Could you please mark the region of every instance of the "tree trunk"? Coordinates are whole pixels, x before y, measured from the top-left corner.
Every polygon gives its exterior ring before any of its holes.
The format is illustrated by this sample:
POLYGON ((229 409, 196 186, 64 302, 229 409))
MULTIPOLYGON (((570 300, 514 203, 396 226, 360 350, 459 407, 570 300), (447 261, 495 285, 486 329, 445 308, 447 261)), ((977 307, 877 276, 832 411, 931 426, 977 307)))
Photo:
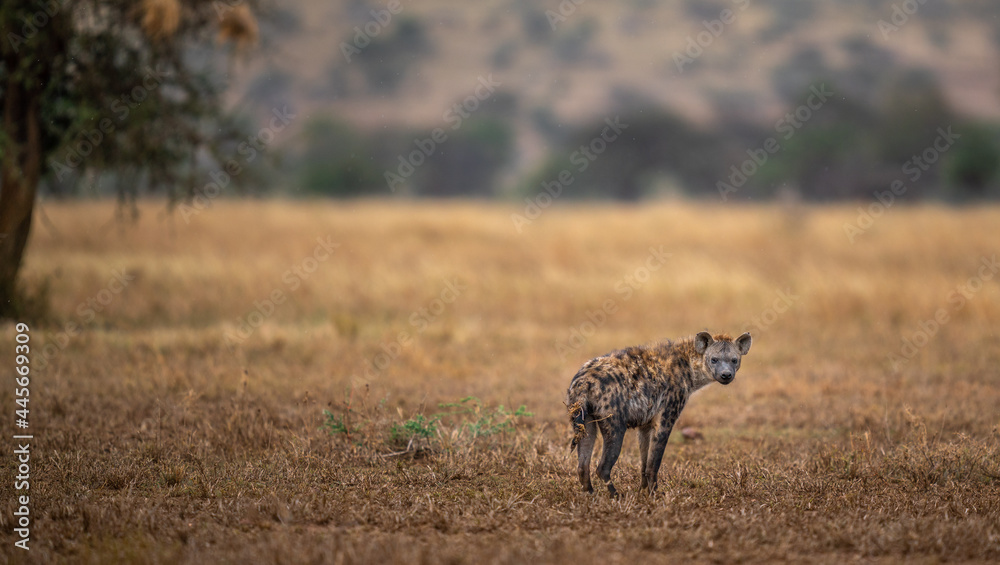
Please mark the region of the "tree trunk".
POLYGON ((2 131, 6 138, 0 163, 0 318, 18 315, 20 308, 20 298, 17 292, 17 278, 30 231, 34 205, 41 172, 41 134, 39 118, 39 93, 30 90, 8 76, 3 93, 3 114, 2 131))

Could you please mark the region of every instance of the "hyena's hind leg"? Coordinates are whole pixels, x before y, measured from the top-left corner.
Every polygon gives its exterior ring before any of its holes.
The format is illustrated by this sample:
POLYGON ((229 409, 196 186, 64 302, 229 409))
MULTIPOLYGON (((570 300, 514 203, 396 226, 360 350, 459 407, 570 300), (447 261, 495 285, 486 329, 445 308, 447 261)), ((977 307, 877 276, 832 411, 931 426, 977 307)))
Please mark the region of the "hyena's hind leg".
POLYGON ((578 449, 578 476, 584 492, 593 492, 590 476, 590 464, 593 450, 597 437, 597 424, 592 420, 587 420, 584 425, 585 429, 585 435, 579 440, 578 449))
POLYGON ((652 424, 648 424, 638 428, 638 441, 640 454, 641 468, 641 480, 640 489, 645 490, 648 488, 647 471, 647 464, 650 441, 652 430, 652 424))
POLYGON ((617 497, 617 491, 611 480, 611 472, 619 457, 626 429, 624 425, 617 424, 607 419, 600 421, 599 427, 601 431, 603 439, 603 451, 601 459, 597 467, 597 473, 600 479, 604 481, 612 497, 617 497))

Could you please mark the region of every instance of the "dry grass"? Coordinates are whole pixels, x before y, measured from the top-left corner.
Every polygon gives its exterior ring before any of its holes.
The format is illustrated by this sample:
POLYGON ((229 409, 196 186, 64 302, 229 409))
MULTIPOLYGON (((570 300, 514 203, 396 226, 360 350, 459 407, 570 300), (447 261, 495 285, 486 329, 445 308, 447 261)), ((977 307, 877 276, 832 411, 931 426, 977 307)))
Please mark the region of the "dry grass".
MULTIPOLYGON (((949 294, 972 278, 1000 240, 1000 209, 894 208, 851 246, 841 226, 857 216, 851 207, 788 209, 667 204, 640 207, 567 207, 549 210, 519 236, 508 215, 517 210, 494 203, 221 203, 186 222, 161 218, 151 203, 138 226, 107 227, 112 205, 99 202, 45 205, 52 227, 39 223, 30 246, 25 276, 51 284, 51 317, 34 325, 35 352, 45 342, 57 344, 67 321, 86 327, 33 373, 31 419, 34 434, 32 551, 12 550, 13 456, 0 457, 1 559, 16 562, 180 562, 624 562, 647 558, 726 562, 993 561, 1000 559, 1000 335, 1000 289, 994 276, 958 309, 949 294), (661 472, 661 493, 654 500, 638 494, 637 448, 631 433, 616 472, 624 498, 579 493, 567 444, 570 432, 562 400, 569 379, 581 362, 615 347, 704 330, 737 332, 749 324, 755 344, 733 386, 708 388, 693 399, 677 425, 697 427, 704 441, 671 440, 661 472), (950 318, 901 371, 892 371, 887 358, 943 307, 950 318), (277 288, 287 298, 253 334, 230 350, 225 339, 277 288), (618 308, 582 346, 562 358, 555 350, 609 298, 618 308), (671 258, 627 299, 614 288, 661 245, 671 258), (282 274, 313 254, 319 236, 340 244, 296 289, 282 274), (91 320, 86 300, 100 296, 116 269, 135 279, 91 320), (480 410, 431 422, 440 405, 470 396, 482 399, 480 410), (770 315, 779 291, 797 295, 786 312, 770 315), (382 371, 369 370, 384 350, 398 353, 382 371), (475 437, 488 415, 499 428, 475 437), (508 417, 522 403, 534 416, 508 417), (328 410, 337 433, 322 428, 328 410), (396 348, 401 331, 411 340, 396 348)), ((11 375, 13 327, 0 330, 4 375, 11 375)), ((13 411, 13 386, 0 389, 0 403, 13 411)))

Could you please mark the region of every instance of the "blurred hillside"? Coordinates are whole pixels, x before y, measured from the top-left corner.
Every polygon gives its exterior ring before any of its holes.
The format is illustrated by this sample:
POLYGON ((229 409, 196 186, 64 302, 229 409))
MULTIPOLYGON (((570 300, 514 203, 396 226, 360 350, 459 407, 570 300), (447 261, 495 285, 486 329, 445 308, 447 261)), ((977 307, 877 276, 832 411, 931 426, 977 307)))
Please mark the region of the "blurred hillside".
POLYGON ((288 129, 263 140, 274 170, 254 176, 288 193, 411 195, 534 196, 566 170, 572 177, 560 197, 600 196, 627 199, 677 193, 735 200, 797 194, 809 199, 868 198, 899 180, 906 183, 898 195, 962 199, 996 196, 1000 148, 994 123, 1000 116, 1000 6, 996 2, 944 0, 822 2, 811 0, 634 0, 619 2, 496 0, 461 4, 439 1, 295 0, 283 3, 264 23, 259 53, 232 68, 230 102, 252 124, 264 126, 275 112, 287 107, 296 115, 288 129), (906 172, 911 157, 922 155, 951 126, 958 139, 917 174, 906 172), (616 115, 627 127, 614 141, 594 142, 616 115), (808 98, 817 88, 833 94, 820 101, 808 98), (774 152, 763 148, 769 137, 779 143, 774 152))

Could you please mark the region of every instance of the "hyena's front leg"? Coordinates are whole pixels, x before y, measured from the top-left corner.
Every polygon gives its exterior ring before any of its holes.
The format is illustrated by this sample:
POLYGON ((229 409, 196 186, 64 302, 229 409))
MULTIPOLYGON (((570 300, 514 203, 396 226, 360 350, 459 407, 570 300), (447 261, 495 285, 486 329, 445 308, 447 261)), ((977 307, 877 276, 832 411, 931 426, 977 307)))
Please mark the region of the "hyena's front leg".
POLYGON ((682 400, 677 403, 667 407, 660 419, 652 438, 653 444, 652 448, 649 452, 648 459, 645 463, 644 482, 648 487, 648 493, 654 494, 657 487, 658 472, 661 465, 664 452, 673 427, 685 402, 682 400))
POLYGON ((599 425, 602 435, 604 444, 602 456, 597 468, 597 474, 605 483, 612 497, 617 497, 617 492, 611 480, 611 471, 617 460, 620 454, 621 449, 626 429, 624 425, 611 423, 609 420, 602 420, 599 425))
POLYGON ((585 424, 585 434, 578 445, 578 476, 584 492, 593 492, 590 476, 590 462, 597 435, 597 424, 592 420, 588 420, 585 424))
POLYGON ((648 455, 649 450, 650 438, 652 431, 652 424, 648 424, 638 428, 638 439, 640 455, 641 468, 641 472, 640 476, 641 480, 640 489, 647 489, 647 480, 646 476, 648 455))
POLYGON ((654 494, 657 488, 658 472, 671 430, 671 427, 664 430, 658 430, 653 441, 653 446, 649 453, 648 460, 644 465, 645 468, 642 482, 644 487, 647 487, 650 495, 654 494))

